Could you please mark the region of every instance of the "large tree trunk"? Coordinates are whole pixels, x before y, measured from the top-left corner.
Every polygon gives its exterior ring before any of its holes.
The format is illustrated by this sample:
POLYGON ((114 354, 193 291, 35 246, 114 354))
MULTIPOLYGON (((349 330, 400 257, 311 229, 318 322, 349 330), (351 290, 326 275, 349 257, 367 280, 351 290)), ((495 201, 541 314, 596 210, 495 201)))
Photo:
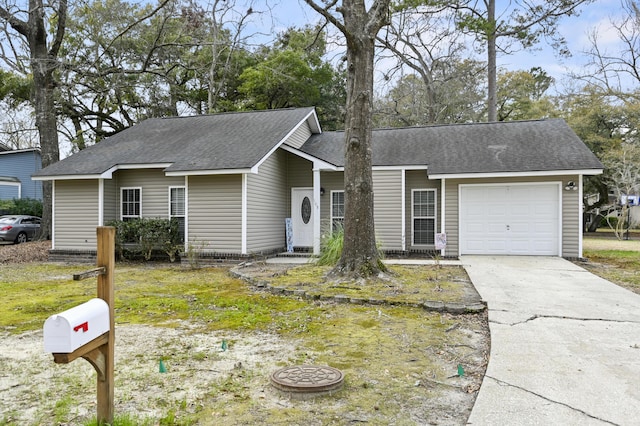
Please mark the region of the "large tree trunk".
MULTIPOLYGON (((36 125, 39 132, 40 146, 43 168, 59 160, 59 152, 57 126, 57 119, 54 98, 55 85, 54 72, 58 66, 57 56, 65 33, 67 10, 67 0, 58 0, 57 6, 55 10, 56 20, 51 16, 47 17, 42 0, 29 0, 27 20, 20 19, 17 13, 0 6, 0 20, 7 23, 16 31, 24 37, 29 47, 30 66, 33 78, 33 102, 36 114, 36 125), (50 40, 47 36, 47 28, 55 22, 55 32, 50 40)), ((43 218, 38 238, 49 238, 51 234, 52 214, 52 186, 50 182, 43 182, 43 218)))
MULTIPOLYGON (((59 161, 59 150, 57 126, 57 120, 54 95, 55 89, 54 72, 58 66, 57 55, 58 44, 49 52, 47 44, 47 34, 45 26, 43 5, 41 0, 29 0, 30 9, 28 25, 28 39, 30 51, 31 69, 33 77, 33 102, 36 114, 35 121, 38 129, 43 168, 59 161)), ((52 221, 52 185, 51 181, 44 181, 43 186, 43 215, 38 239, 47 239, 51 237, 52 221)), ((64 32, 64 17, 60 17, 63 21, 58 27, 58 34, 56 34, 56 43, 60 42, 64 32)), ((66 2, 61 2, 61 10, 66 10, 66 2)))
POLYGON ((311 0, 305 0, 311 7, 324 16, 344 34, 347 42, 347 93, 345 127, 345 167, 344 176, 345 196, 344 241, 341 258, 330 274, 349 277, 366 277, 376 274, 381 270, 385 269, 379 257, 375 239, 373 191, 371 142, 372 136, 373 71, 375 47, 374 43, 378 32, 389 20, 389 0, 374 0, 372 4, 361 0, 343 0, 341 7, 335 9, 343 15, 343 23, 328 11, 336 2, 320 5, 311 0))
MULTIPOLYGON (((57 121, 54 103, 54 87, 53 78, 50 72, 43 73, 39 71, 33 73, 34 85, 34 103, 36 111, 36 115, 35 119, 39 134, 40 146, 43 168, 59 161, 59 151, 57 127, 57 121)), ((43 213, 39 236, 38 239, 47 239, 51 238, 52 220, 52 181, 43 181, 43 213)), ((32 65, 32 69, 36 69, 37 65, 32 65)))
POLYGON ((344 1, 343 6, 343 14, 346 28, 361 30, 345 34, 347 39, 347 104, 345 122, 345 167, 344 176, 345 198, 344 239, 342 255, 332 273, 343 276, 364 277, 376 274, 384 267, 380 260, 375 239, 372 167, 372 148, 373 70, 375 47, 374 43, 377 29, 373 32, 367 31, 368 17, 364 9, 354 2, 344 1))

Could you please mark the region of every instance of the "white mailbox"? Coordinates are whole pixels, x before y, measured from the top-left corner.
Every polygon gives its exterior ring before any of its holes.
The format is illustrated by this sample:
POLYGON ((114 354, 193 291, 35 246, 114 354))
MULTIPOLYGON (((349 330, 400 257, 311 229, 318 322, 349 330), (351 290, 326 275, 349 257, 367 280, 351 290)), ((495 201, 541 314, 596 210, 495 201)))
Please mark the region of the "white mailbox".
POLYGON ((45 322, 43 327, 44 341, 44 348, 46 352, 57 353, 70 353, 100 336, 109 330, 110 325, 109 314, 109 306, 103 299, 95 298, 87 302, 58 314, 50 316, 45 322))

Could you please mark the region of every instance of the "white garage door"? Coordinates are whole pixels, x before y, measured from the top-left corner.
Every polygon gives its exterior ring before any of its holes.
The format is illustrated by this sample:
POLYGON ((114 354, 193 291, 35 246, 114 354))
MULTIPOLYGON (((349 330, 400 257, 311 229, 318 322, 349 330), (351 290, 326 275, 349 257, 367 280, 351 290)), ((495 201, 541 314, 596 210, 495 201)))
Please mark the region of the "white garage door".
POLYGON ((460 254, 544 255, 560 255, 560 213, 559 186, 555 184, 527 184, 525 185, 469 185, 460 187, 460 254))

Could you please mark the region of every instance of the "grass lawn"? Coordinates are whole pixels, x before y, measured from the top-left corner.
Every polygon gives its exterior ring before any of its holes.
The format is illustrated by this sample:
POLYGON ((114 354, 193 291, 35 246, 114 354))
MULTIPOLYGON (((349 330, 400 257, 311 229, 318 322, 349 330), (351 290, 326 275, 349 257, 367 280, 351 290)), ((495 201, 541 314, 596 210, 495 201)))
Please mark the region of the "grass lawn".
MULTIPOLYGON (((317 425, 363 423, 378 425, 465 424, 486 368, 489 341, 485 314, 449 315, 406 306, 339 303, 274 294, 258 290, 231 275, 226 267, 193 270, 165 265, 154 266, 119 264, 115 271, 116 352, 115 423, 121 425, 256 424, 317 425), (344 388, 331 395, 302 401, 271 388, 268 375, 280 367, 301 364, 330 365, 345 373, 344 388), (159 373, 158 359, 166 363, 168 372, 159 373)), ((87 362, 78 360, 66 365, 55 365, 50 354, 43 354, 41 326, 48 316, 80 304, 95 295, 95 280, 72 281, 71 275, 90 268, 85 265, 30 263, 0 265, 0 358, 3 367, 0 376, 0 425, 90 424, 95 416, 95 374, 87 362)), ((262 276, 273 285, 299 287, 325 294, 352 293, 362 296, 383 293, 386 300, 459 300, 465 296, 462 287, 469 284, 465 272, 457 267, 423 267, 421 271, 396 269, 392 280, 377 281, 370 289, 366 283, 339 285, 335 283, 318 284, 323 270, 310 266, 262 276)))
POLYGON ((584 246, 583 255, 589 262, 579 264, 591 272, 634 292, 640 294, 640 240, 624 240, 593 238, 584 238, 584 246))

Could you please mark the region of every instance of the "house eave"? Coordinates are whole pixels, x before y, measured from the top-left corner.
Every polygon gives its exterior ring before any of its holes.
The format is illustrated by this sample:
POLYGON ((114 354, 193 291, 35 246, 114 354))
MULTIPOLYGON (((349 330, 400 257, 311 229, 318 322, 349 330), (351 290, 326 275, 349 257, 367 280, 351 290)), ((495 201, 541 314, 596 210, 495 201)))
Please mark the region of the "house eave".
POLYGON ((119 170, 128 170, 151 169, 165 169, 171 166, 173 163, 150 163, 148 164, 143 163, 139 164, 123 164, 114 166, 100 173, 92 173, 72 175, 56 175, 32 176, 32 179, 38 181, 74 180, 103 179, 112 179, 113 173, 119 170))
POLYGON ((21 153, 34 152, 40 154, 40 152, 41 152, 39 148, 27 148, 23 149, 13 150, 4 151, 0 151, 0 155, 7 155, 21 153))
POLYGON ((308 123, 312 133, 321 133, 320 127, 317 116, 314 109, 308 113, 306 117, 299 122, 279 141, 273 146, 269 152, 260 159, 252 168, 252 172, 257 173, 258 168, 280 147, 286 147, 285 143, 304 123, 308 123))
POLYGON ((381 171, 405 170, 428 170, 428 166, 423 164, 423 165, 377 165, 372 166, 372 170, 381 171))
POLYGON ((313 133, 322 133, 321 127, 315 108, 306 116, 304 121, 306 121, 309 125, 313 133))
POLYGON ((300 157, 306 160, 313 162, 314 166, 314 170, 338 171, 338 166, 334 165, 311 155, 305 153, 297 149, 287 145, 282 145, 281 148, 285 151, 300 157))
POLYGON ((80 174, 76 175, 58 175, 36 176, 32 176, 32 180, 37 181, 47 181, 70 180, 83 180, 98 179, 103 178, 103 174, 80 174))
POLYGON ((219 175, 242 174, 253 173, 257 173, 254 166, 254 168, 247 168, 227 169, 207 170, 175 171, 169 171, 165 172, 165 175, 170 177, 183 176, 196 176, 219 175))
POLYGON ((517 177, 530 177, 553 176, 586 175, 597 175, 602 174, 603 169, 583 169, 579 170, 560 170, 538 171, 506 172, 467 173, 453 173, 449 174, 445 173, 435 174, 428 174, 428 178, 431 180, 446 179, 467 179, 490 178, 517 177))

